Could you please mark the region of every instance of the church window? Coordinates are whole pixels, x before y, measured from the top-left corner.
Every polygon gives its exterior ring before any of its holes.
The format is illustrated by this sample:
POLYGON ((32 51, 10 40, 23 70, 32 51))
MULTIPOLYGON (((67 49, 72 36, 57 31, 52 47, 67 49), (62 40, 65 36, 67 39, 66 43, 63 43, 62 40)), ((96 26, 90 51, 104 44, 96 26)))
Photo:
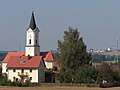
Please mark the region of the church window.
POLYGON ((36 40, 36 45, 37 43, 37 38, 36 40))
POLYGON ((36 39, 38 37, 37 33, 36 35, 36 39))
POLYGON ((31 39, 29 39, 29 44, 31 44, 31 39))

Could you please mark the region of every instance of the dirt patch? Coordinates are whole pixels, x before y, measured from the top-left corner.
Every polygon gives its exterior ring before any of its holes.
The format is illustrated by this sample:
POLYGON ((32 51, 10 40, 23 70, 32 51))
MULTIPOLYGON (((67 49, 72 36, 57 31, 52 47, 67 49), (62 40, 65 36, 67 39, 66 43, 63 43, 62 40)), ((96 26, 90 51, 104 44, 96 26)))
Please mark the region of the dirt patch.
POLYGON ((91 88, 87 87, 76 87, 62 86, 48 87, 42 87, 44 86, 40 87, 10 87, 4 86, 0 86, 0 90, 120 90, 120 87, 110 88, 99 88, 89 87, 91 88))

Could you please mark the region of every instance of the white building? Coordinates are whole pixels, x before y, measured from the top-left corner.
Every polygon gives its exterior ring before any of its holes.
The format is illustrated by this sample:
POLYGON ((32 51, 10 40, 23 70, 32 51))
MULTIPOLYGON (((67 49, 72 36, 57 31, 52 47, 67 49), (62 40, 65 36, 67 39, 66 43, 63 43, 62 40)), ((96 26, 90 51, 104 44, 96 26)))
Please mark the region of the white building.
POLYGON ((12 56, 12 58, 11 56, 7 65, 8 75, 8 79, 12 81, 20 81, 25 82, 25 80, 31 80, 31 82, 36 83, 43 82, 45 81, 45 77, 44 64, 42 60, 42 56, 34 56, 30 57, 24 56, 18 57, 20 56, 12 56))

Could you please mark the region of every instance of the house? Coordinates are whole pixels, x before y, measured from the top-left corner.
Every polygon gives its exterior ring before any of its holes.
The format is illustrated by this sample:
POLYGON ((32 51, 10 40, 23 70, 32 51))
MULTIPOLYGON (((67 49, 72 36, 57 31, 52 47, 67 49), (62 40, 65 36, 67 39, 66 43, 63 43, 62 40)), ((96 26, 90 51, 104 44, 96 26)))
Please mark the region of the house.
MULTIPOLYGON (((57 61, 53 53, 48 51, 49 52, 40 52, 40 56, 42 56, 42 60, 45 60, 43 61, 44 63, 46 68, 48 69, 52 69, 53 67, 57 67, 57 61)), ((4 74, 8 74, 7 65, 8 61, 9 61, 11 56, 19 56, 17 57, 21 56, 25 56, 25 52, 8 52, 8 53, 2 62, 2 66, 1 64, 2 70, 3 75, 4 74)))
POLYGON ((45 63, 46 68, 49 69, 54 69, 52 68, 57 67, 57 62, 55 56, 52 52, 40 52, 40 55, 43 56, 43 59, 45 63))
POLYGON ((39 37, 39 30, 37 26, 35 20, 34 13, 32 10, 32 14, 29 26, 27 30, 26 31, 26 40, 25 51, 23 52, 8 52, 8 53, 4 59, 2 63, 2 73, 6 75, 7 75, 8 79, 8 80, 15 81, 19 80, 24 81, 28 79, 32 80, 30 81, 35 83, 44 82, 45 80, 45 66, 42 56, 40 56, 40 52, 39 37))
POLYGON ((32 80, 30 81, 34 83, 43 82, 45 80, 45 76, 44 65, 42 60, 42 56, 30 56, 32 57, 28 56, 11 56, 7 65, 8 75, 8 79, 12 80, 10 81, 15 81, 19 80, 20 82, 20 80, 24 82, 24 81, 29 79, 32 80))

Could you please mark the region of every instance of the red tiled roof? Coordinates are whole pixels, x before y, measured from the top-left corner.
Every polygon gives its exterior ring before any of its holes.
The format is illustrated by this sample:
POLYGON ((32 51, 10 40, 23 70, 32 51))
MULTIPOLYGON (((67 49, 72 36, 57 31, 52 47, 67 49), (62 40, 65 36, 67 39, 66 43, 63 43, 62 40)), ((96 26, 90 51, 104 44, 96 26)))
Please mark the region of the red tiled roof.
POLYGON ((5 63, 7 63, 9 60, 11 56, 22 56, 26 54, 23 52, 8 52, 8 53, 2 62, 5 63))
POLYGON ((29 56, 20 56, 22 57, 18 56, 11 56, 9 59, 9 61, 7 67, 8 68, 38 68, 40 65, 41 59, 42 61, 42 56, 31 56, 29 60, 28 57, 29 56))
POLYGON ((45 58, 43 59, 46 61, 55 61, 55 58, 51 52, 48 52, 45 58))
POLYGON ((120 52, 107 52, 103 54, 112 55, 120 55, 120 52))
MULTIPOLYGON (((11 57, 13 56, 17 57, 16 56, 20 57, 18 56, 25 56, 25 52, 8 52, 8 53, 2 62, 4 63, 8 63, 11 57)), ((54 55, 50 52, 40 52, 40 56, 42 56, 42 58, 46 61, 55 61, 55 59, 54 55)))

